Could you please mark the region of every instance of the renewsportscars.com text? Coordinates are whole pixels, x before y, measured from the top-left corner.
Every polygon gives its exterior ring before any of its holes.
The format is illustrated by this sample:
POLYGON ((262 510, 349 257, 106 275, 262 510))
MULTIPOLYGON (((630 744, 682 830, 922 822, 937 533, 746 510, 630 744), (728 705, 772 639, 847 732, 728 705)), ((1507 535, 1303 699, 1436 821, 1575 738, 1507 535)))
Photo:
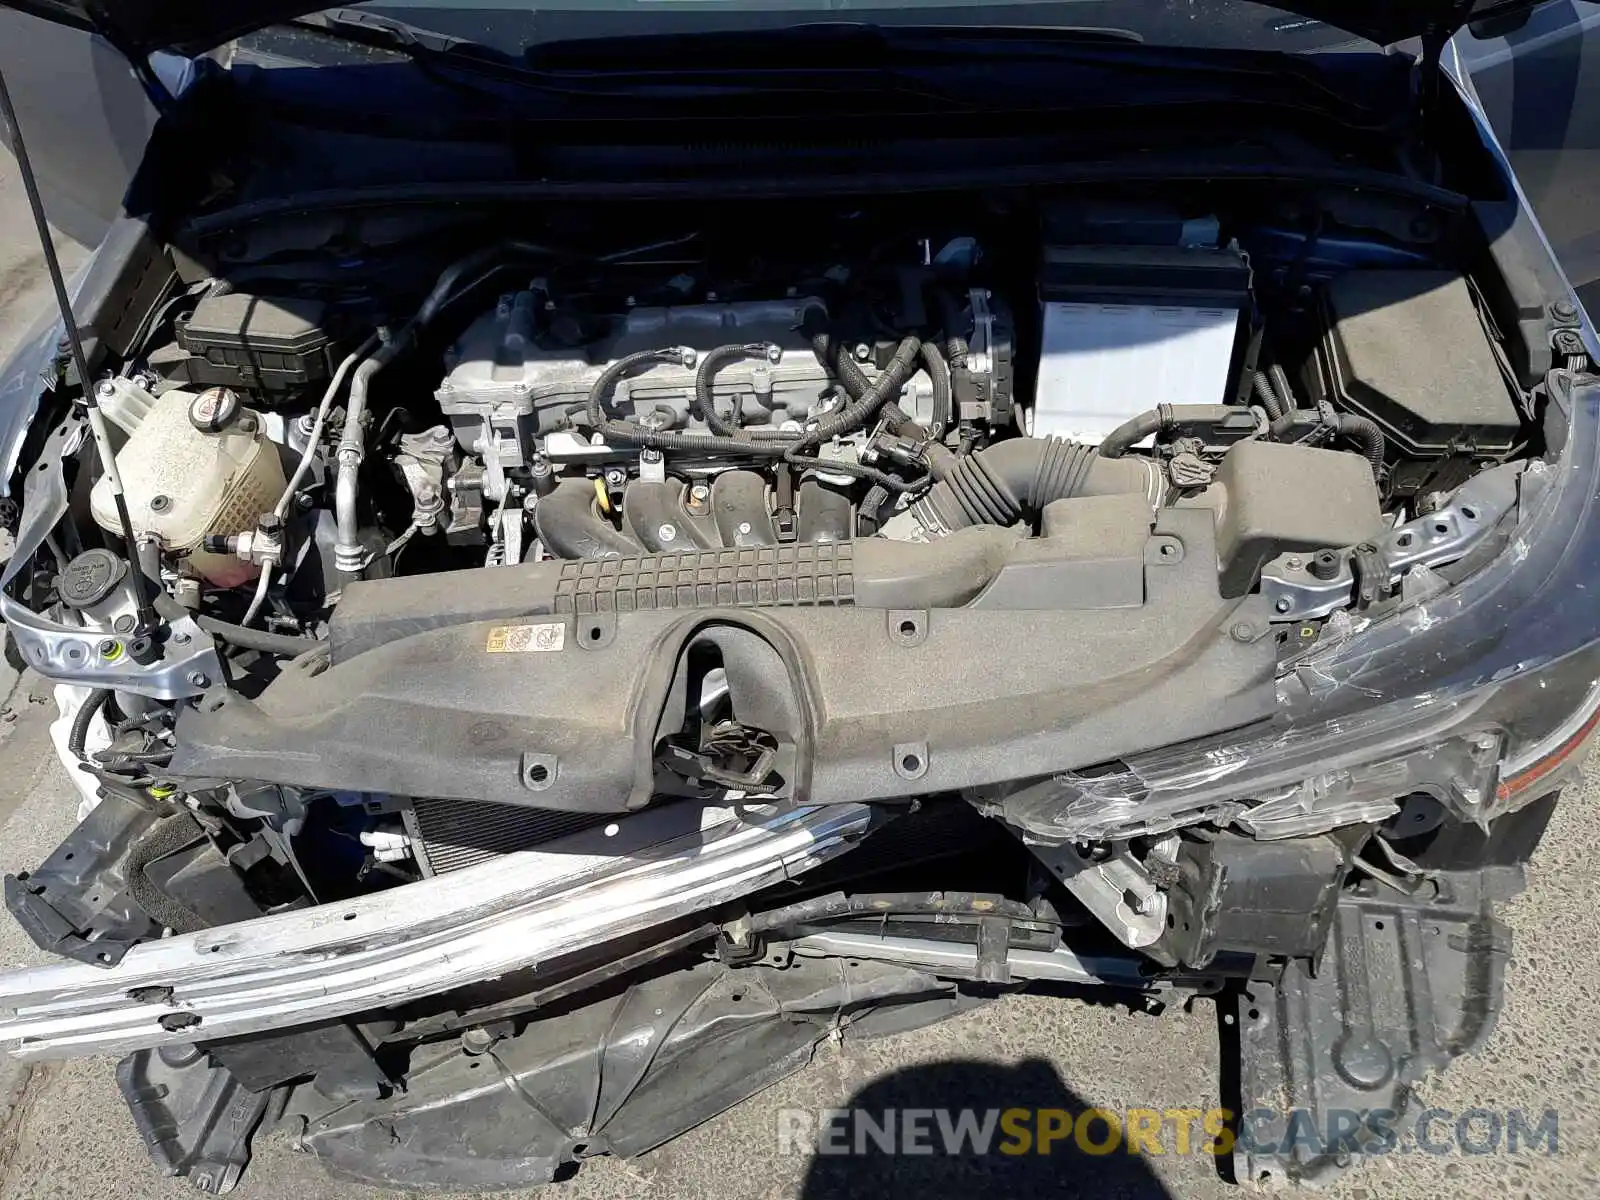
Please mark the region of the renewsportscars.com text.
POLYGON ((1013 1107, 984 1109, 922 1108, 779 1110, 775 1128, 779 1153, 829 1155, 1020 1155, 1061 1153, 1155 1155, 1231 1155, 1237 1148, 1259 1154, 1301 1152, 1364 1155, 1408 1154, 1559 1154, 1559 1116, 1555 1110, 1427 1108, 1414 1116, 1385 1109, 1356 1110, 1252 1109, 1237 1115, 1225 1108, 1173 1108, 1083 1109, 1013 1107))

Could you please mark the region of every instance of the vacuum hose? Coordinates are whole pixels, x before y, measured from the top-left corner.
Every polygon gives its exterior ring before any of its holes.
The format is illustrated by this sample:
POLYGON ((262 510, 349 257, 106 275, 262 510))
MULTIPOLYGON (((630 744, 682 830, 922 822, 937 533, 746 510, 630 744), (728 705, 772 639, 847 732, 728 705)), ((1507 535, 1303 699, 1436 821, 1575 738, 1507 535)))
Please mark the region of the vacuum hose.
POLYGON ((742 358, 754 358, 769 362, 779 348, 769 343, 727 344, 707 352, 701 357, 695 380, 695 398, 700 417, 716 435, 729 438, 741 437, 743 431, 737 422, 737 413, 733 422, 727 421, 716 411, 712 388, 715 373, 723 366, 742 358))

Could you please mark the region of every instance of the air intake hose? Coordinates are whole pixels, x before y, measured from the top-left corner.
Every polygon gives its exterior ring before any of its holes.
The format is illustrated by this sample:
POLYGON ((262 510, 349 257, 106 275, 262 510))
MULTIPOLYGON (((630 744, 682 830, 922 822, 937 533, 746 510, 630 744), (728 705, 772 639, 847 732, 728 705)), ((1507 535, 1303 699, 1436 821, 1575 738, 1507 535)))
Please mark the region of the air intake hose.
POLYGON ((1034 517, 1050 502, 1074 497, 1120 494, 1143 494, 1156 506, 1164 496, 1164 485, 1157 467, 1141 458, 1109 459, 1100 456, 1096 448, 1059 439, 1020 438, 1002 442, 966 456, 911 509, 884 528, 887 537, 907 537, 917 532, 900 524, 909 518, 919 527, 923 536, 938 537, 968 526, 986 524, 1009 526, 1025 516, 1034 517))

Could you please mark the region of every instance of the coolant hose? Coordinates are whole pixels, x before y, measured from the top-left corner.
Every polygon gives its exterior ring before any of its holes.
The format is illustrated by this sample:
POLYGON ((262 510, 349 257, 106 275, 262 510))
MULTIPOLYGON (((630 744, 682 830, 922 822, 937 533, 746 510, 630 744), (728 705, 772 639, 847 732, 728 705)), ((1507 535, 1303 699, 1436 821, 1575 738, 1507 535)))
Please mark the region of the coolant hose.
POLYGON ((354 370, 351 382, 344 427, 337 450, 338 464, 335 491, 336 526, 335 565, 339 571, 352 575, 359 574, 366 566, 369 556, 360 540, 358 506, 360 469, 365 453, 364 443, 368 389, 377 372, 394 360, 411 340, 415 324, 409 323, 396 334, 385 341, 354 370))
POLYGON ((460 293, 459 282, 469 271, 480 271, 468 288, 483 281, 487 274, 513 266, 520 259, 560 259, 566 256, 551 247, 519 240, 509 240, 482 247, 453 262, 443 270, 413 320, 416 325, 427 326, 444 306, 460 293))
POLYGON ((936 299, 945 338, 945 356, 951 370, 966 369, 970 352, 969 340, 957 331, 965 324, 963 305, 955 295, 945 290, 939 290, 936 299))
POLYGON ((949 428, 953 411, 953 402, 951 372, 945 357, 933 341, 924 341, 920 349, 922 361, 932 383, 932 425, 941 434, 949 428))
POLYGON ((924 531, 939 536, 963 527, 984 524, 1010 526, 1025 515, 1034 516, 1052 501, 1076 497, 1122 494, 1144 494, 1154 507, 1162 501, 1164 488, 1158 468, 1141 458, 1107 459, 1093 447, 1056 438, 1018 438, 999 443, 961 458, 946 478, 938 482, 911 509, 924 531))
POLYGON ((1249 413, 1248 408, 1225 405, 1164 405, 1137 415, 1115 429, 1099 445, 1099 456, 1106 458, 1120 458, 1126 451, 1145 439, 1185 423, 1199 424, 1220 423, 1241 412, 1249 413))
POLYGON ((643 553, 643 547, 630 536, 611 527, 596 510, 597 495, 594 483, 588 480, 567 480, 560 483, 547 495, 539 499, 534 510, 534 523, 539 536, 548 550, 562 559, 596 559, 638 556, 643 553))
POLYGON ((801 331, 811 342, 813 352, 818 362, 829 375, 836 380, 852 400, 860 398, 867 390, 870 382, 860 367, 829 330, 827 311, 814 303, 802 313, 801 331))

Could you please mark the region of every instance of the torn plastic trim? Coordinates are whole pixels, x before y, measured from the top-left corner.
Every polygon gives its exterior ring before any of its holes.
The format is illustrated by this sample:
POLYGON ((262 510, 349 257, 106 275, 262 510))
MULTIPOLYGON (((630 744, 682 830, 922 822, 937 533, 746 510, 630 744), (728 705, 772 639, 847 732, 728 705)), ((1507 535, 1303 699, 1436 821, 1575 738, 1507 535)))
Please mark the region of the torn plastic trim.
POLYGON ((60 964, 0 974, 0 1045, 20 1059, 50 1059, 142 1049, 272 1030, 398 1005, 535 966, 777 884, 850 848, 887 815, 864 804, 819 807, 719 809, 680 804, 650 811, 525 852, 367 897, 201 931, 135 947, 113 968, 60 964))
POLYGON ((1489 695, 1469 693, 1458 697, 1422 697, 1311 728, 1275 728, 1254 738, 1175 747, 1129 758, 1122 769, 1096 775, 1065 773, 1013 791, 979 797, 979 807, 1020 830, 1027 841, 1053 845, 1157 835, 1201 821, 1240 825, 1259 836, 1301 836, 1369 817, 1373 802, 1384 816, 1399 809, 1393 800, 1412 791, 1426 791, 1462 812, 1490 798, 1501 737, 1477 719, 1489 695), (1302 818, 1288 825, 1281 822, 1290 814, 1302 818))
POLYGON ((1600 642, 1567 657, 1484 685, 1401 699, 1313 725, 1277 725, 1249 739, 1218 738, 1128 757, 1119 769, 1099 774, 1066 773, 1011 791, 975 796, 978 806, 1022 831, 1025 840, 1053 844, 1152 836, 1202 821, 1235 826, 1262 840, 1313 835, 1347 825, 1381 822, 1396 814, 1406 796, 1419 791, 1438 799, 1456 818, 1482 826, 1561 786, 1581 757, 1576 753, 1600 727, 1600 642))

